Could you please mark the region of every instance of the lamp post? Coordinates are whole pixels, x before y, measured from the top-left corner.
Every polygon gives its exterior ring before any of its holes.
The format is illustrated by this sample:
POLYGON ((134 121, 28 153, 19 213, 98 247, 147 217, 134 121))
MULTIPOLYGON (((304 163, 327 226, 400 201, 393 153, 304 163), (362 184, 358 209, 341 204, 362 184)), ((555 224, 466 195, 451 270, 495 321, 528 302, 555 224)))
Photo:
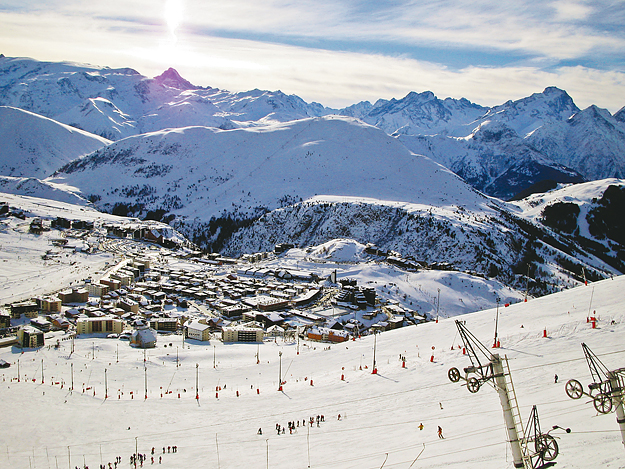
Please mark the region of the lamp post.
POLYGON ((279 386, 278 391, 282 391, 283 390, 282 385, 281 371, 282 367, 281 363, 282 351, 280 351, 279 354, 279 386))
POLYGON ((199 365, 200 364, 196 363, 196 400, 200 401, 199 400, 199 365))
POLYGON ((377 331, 374 331, 374 343, 373 362, 373 367, 372 374, 377 374, 376 362, 376 358, 377 338, 377 331))
POLYGON ((500 301, 500 297, 496 297, 496 301, 497 305, 496 310, 496 319, 495 330, 493 348, 499 348, 498 333, 498 310, 500 301))
POLYGON ((436 314, 436 323, 438 323, 439 319, 439 314, 440 296, 440 288, 437 289, 438 291, 437 307, 436 314))

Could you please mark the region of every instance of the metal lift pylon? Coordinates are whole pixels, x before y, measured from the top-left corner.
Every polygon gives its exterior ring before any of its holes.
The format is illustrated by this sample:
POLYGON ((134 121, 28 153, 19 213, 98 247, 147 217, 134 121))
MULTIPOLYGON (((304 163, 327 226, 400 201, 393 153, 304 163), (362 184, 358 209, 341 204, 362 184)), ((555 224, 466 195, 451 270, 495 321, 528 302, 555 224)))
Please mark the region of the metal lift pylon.
MULTIPOLYGON (((524 430, 525 436, 522 441, 523 452, 529 459, 532 468, 537 469, 542 469, 550 467, 556 464, 554 461, 559 453, 559 448, 556 439, 548 433, 551 431, 562 427, 555 426, 547 433, 542 433, 538 416, 537 406, 533 405, 527 425, 524 430)), ((571 429, 563 429, 569 434, 571 429)))
POLYGON ((611 371, 607 368, 585 343, 581 343, 582 347, 593 381, 592 383, 588 385, 589 393, 585 392, 581 384, 578 380, 572 379, 566 382, 565 391, 568 396, 573 399, 580 399, 583 395, 591 398, 595 409, 598 413, 607 414, 613 411, 616 413, 617 421, 621 434, 623 444, 625 447, 625 415, 623 391, 625 387, 625 368, 621 368, 611 371))
POLYGON ((498 354, 494 354, 486 347, 467 329, 462 321, 456 320, 455 322, 467 353, 471 362, 471 366, 464 368, 464 376, 462 376, 457 368, 451 368, 448 372, 448 377, 453 382, 457 382, 463 379, 466 383, 467 389, 472 393, 476 393, 484 383, 489 383, 497 390, 503 411, 507 434, 511 449, 515 468, 522 468, 529 469, 533 467, 529 456, 523 453, 521 442, 524 438, 522 422, 506 356, 502 359, 498 354))
POLYGON ((558 447, 553 436, 541 433, 536 406, 533 407, 527 429, 523 426, 518 403, 511 375, 507 357, 502 358, 497 354, 491 353, 465 326, 463 321, 456 320, 455 322, 467 353, 471 362, 471 366, 464 368, 464 377, 457 368, 451 368, 448 372, 448 377, 452 382, 465 381, 468 390, 472 393, 478 392, 483 383, 487 383, 493 386, 498 392, 503 412, 508 438, 511 448, 515 468, 534 469, 546 468, 555 464, 554 460, 558 453, 558 447))

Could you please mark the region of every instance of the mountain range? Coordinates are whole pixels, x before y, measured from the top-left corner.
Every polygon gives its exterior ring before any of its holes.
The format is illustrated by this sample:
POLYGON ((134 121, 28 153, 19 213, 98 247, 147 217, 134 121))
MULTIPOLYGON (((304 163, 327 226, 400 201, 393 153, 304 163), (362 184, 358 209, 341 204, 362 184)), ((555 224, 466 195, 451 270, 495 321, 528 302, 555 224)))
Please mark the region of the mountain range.
POLYGON ((432 92, 410 93, 402 99, 380 100, 373 104, 366 101, 341 109, 331 109, 279 91, 260 91, 233 92, 193 85, 171 68, 155 78, 148 78, 131 69, 116 69, 68 63, 53 63, 1 56, 0 61, 0 105, 18 107, 112 140, 164 129, 199 125, 227 130, 334 114, 354 117, 379 128, 401 140, 411 151, 429 156, 452 170, 480 191, 506 200, 528 187, 545 179, 561 182, 576 182, 625 176, 625 107, 614 115, 593 105, 581 111, 565 91, 551 87, 525 98, 492 107, 484 107, 464 99, 439 99, 432 92))
POLYGON ((0 187, 7 192, 91 205, 114 214, 167 222, 203 248, 233 254, 272 249, 276 243, 288 242, 303 246, 318 245, 334 238, 350 238, 425 264, 450 264, 454 268, 494 277, 522 289, 531 279, 535 293, 544 293, 588 279, 625 272, 625 248, 616 231, 607 229, 615 213, 625 208, 620 197, 625 154, 625 110, 612 114, 594 106, 581 111, 565 91, 552 87, 523 99, 488 108, 460 99, 439 99, 432 92, 412 93, 401 99, 359 103, 344 109, 332 109, 282 93, 256 90, 235 93, 191 84, 171 68, 153 79, 131 70, 65 63, 50 63, 1 56, 0 61, 0 187), (537 196, 514 203, 504 201, 523 191, 533 193, 537 184, 558 188, 555 198, 537 196))

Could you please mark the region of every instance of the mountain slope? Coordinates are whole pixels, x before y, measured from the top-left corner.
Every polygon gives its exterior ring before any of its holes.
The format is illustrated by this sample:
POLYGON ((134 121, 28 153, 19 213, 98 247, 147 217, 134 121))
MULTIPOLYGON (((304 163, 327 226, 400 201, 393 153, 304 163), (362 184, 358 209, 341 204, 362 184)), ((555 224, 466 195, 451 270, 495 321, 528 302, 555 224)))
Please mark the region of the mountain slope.
POLYGON ((11 107, 0 106, 0 175, 20 177, 31 177, 43 179, 62 166, 75 159, 108 145, 110 141, 30 112, 11 107))
POLYGON ((590 107, 574 115, 565 121, 546 124, 527 138, 528 143, 540 151, 550 159, 561 164, 577 170, 589 180, 602 179, 609 177, 615 177, 620 178, 625 176, 625 124, 606 110, 594 106, 590 107))
POLYGON ((443 135, 425 136, 415 136, 401 135, 397 138, 412 151, 429 157, 452 170, 474 187, 488 194, 505 200, 509 199, 522 190, 545 179, 550 179, 560 182, 583 182, 584 178, 577 172, 559 163, 552 161, 519 136, 513 129, 499 121, 483 121, 468 137, 452 137, 443 135))
MULTIPOLYGON (((523 209, 522 218, 541 224, 559 235, 569 236, 575 244, 581 247, 587 252, 600 258, 621 272, 625 269, 625 239, 622 235, 625 229, 622 216, 625 210, 625 181, 621 179, 607 179, 580 184, 564 186, 544 194, 535 194, 513 204, 523 209)), ((577 270, 578 276, 583 272, 577 270)))
MULTIPOLYGON (((497 469, 514 467, 497 391, 484 382, 478 393, 469 393, 463 383, 451 383, 446 375, 452 366, 461 370, 471 364, 453 319, 398 329, 340 344, 286 340, 269 341, 255 345, 188 341, 183 348, 170 348, 171 340, 159 340, 155 349, 147 350, 144 370, 143 352, 115 340, 90 336, 60 341, 59 348, 26 349, 21 356, 9 348, 0 349, 0 357, 13 365, 3 372, 1 411, 8 421, 29 420, 38 425, 15 425, 0 457, 0 465, 17 469, 44 467, 52 458, 61 468, 83 463, 90 467, 138 452, 148 454, 155 446, 163 468, 187 468, 199 465, 229 469, 260 466, 267 460, 275 467, 390 468, 427 467, 433 469, 497 469), (296 420, 300 425, 291 433, 276 435, 276 426, 296 420), (319 426, 305 424, 317 415, 325 415, 319 426), (159 450, 172 444, 178 447, 174 453, 159 450), (16 378, 17 358, 21 367, 21 381, 16 378), (445 438, 440 440, 435 431, 441 425, 445 438), (378 373, 371 374, 374 352, 378 373), (278 392, 279 377, 284 377, 283 390, 278 392), (71 393, 67 389, 76 378, 76 389, 71 393), (81 393, 83 381, 89 389, 81 393)), ((576 378, 584 387, 593 381, 580 344, 585 343, 610 371, 622 367, 625 324, 623 297, 625 278, 620 277, 497 310, 498 328, 502 349, 491 349, 496 313, 494 308, 463 316, 466 327, 489 351, 507 357, 522 422, 526 425, 534 405, 539 413, 542 431, 558 438, 557 468, 580 469, 597 466, 607 469, 622 468, 623 446, 615 414, 598 415, 589 399, 571 400, 564 391, 567 380, 576 378), (595 329, 587 321, 590 300, 599 320, 595 329)))
POLYGON ((115 204, 141 204, 144 210, 164 209, 182 217, 196 217, 207 220, 224 212, 245 218, 320 194, 332 194, 438 205, 459 200, 472 209, 481 207, 488 200, 477 193, 451 172, 425 158, 413 154, 397 141, 376 128, 346 117, 324 117, 258 127, 225 131, 203 127, 192 127, 152 133, 122 140, 66 166, 49 180, 71 184, 80 188, 84 195, 98 196, 100 206, 111 209, 115 204))
POLYGON ((543 180, 552 180, 565 183, 622 176, 625 166, 625 125, 616 117, 593 106, 581 112, 566 92, 554 87, 548 87, 544 91, 516 101, 510 101, 492 108, 483 108, 463 100, 440 100, 431 93, 411 93, 403 99, 377 103, 373 106, 363 104, 342 110, 382 128, 388 133, 396 135, 413 152, 426 155, 449 168, 462 177, 474 187, 492 196, 508 199, 524 189, 543 180))
POLYGON ((568 235, 554 236, 548 229, 515 213, 519 210, 478 193, 450 171, 423 156, 413 154, 395 138, 374 127, 348 117, 325 117, 225 131, 201 126, 152 133, 125 139, 65 166, 45 182, 79 188, 80 194, 105 211, 166 221, 202 247, 235 255, 271 249, 275 243, 288 242, 303 246, 318 245, 335 238, 350 238, 364 244, 371 242, 428 264, 449 263, 456 269, 497 277, 511 286, 525 287, 528 268, 537 295, 579 282, 583 267, 591 278, 600 278, 622 270, 608 259, 584 252, 568 235))

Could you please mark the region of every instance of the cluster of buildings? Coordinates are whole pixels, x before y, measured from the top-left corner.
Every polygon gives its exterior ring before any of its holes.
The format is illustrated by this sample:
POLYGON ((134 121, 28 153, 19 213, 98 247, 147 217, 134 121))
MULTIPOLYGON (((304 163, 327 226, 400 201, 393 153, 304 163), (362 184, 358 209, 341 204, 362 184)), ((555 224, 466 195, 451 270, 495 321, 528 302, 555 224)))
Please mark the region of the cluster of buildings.
MULTIPOLYGON (((141 347, 155 347, 158 334, 183 333, 187 339, 206 341, 217 333, 224 342, 261 342, 267 336, 275 337, 299 334, 312 340, 340 342, 359 335, 390 329, 426 320, 395 305, 379 306, 375 289, 359 287, 354 280, 341 280, 341 289, 324 287, 317 276, 308 272, 294 270, 257 268, 254 262, 268 255, 261 252, 242 261, 214 256, 190 259, 200 264, 198 269, 190 270, 174 269, 161 264, 155 265, 153 258, 141 256, 124 260, 112 268, 99 280, 88 280, 83 286, 65 289, 54 294, 10 305, 10 317, 0 315, 0 330, 10 328, 11 318, 27 317, 31 322, 17 331, 17 344, 23 347, 43 346, 45 332, 52 330, 65 330, 78 336, 96 334, 126 338, 134 345, 141 347), (311 306, 322 304, 334 314, 312 313, 311 306), (226 269, 216 267, 227 265, 226 269)), ((111 225, 115 236, 130 236, 144 239, 157 234, 143 226, 131 227, 131 232, 117 233, 122 228, 111 225)), ((63 227, 74 225, 69 220, 57 219, 54 224, 63 227)))

